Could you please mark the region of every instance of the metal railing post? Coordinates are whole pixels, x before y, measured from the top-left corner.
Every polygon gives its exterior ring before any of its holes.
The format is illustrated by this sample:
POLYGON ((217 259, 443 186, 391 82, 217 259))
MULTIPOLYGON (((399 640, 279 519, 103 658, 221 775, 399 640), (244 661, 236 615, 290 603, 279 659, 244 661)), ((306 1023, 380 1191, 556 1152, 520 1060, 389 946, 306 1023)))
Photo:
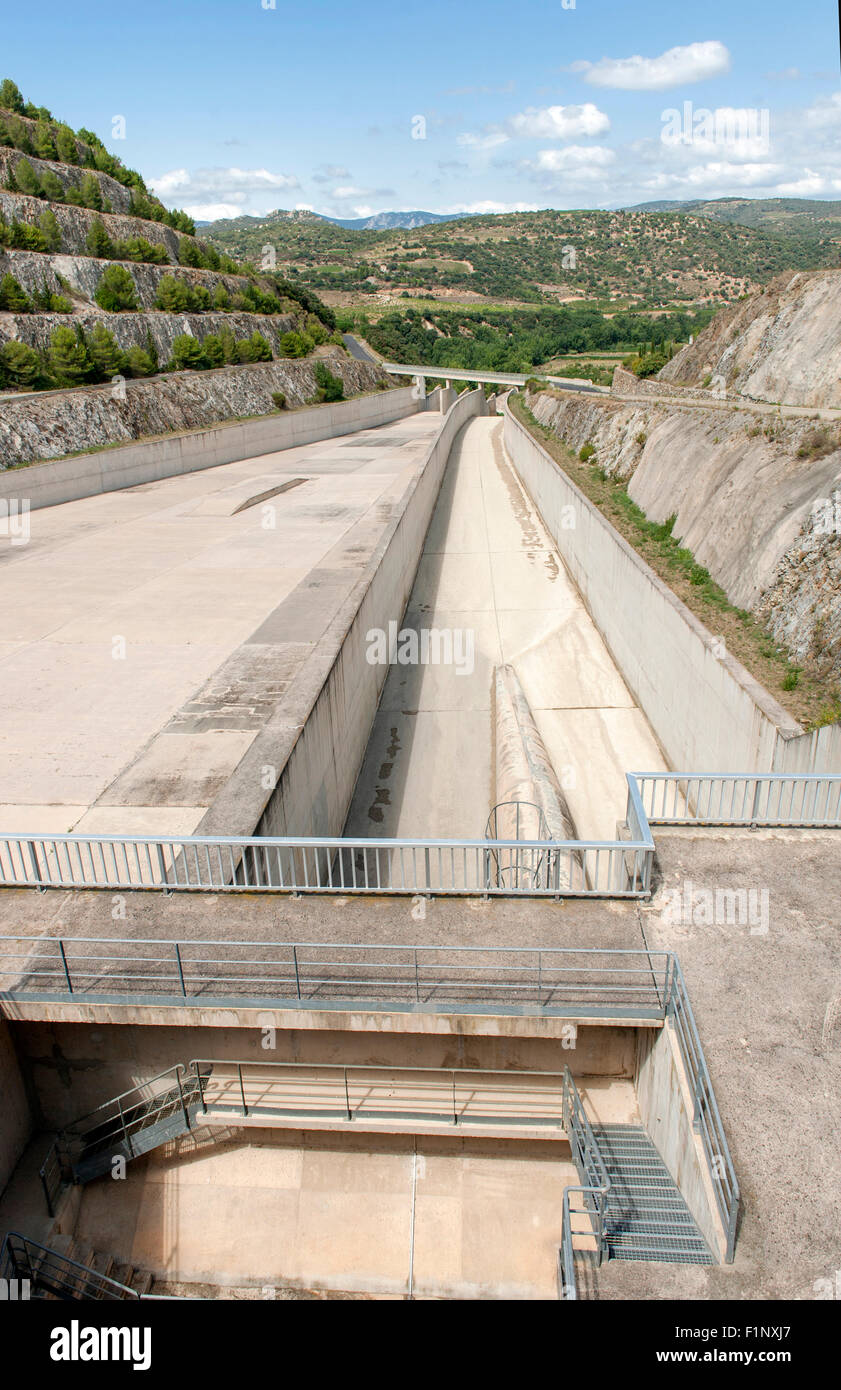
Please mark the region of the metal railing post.
POLYGON ((246 1103, 243 1080, 242 1067, 241 1063, 237 1065, 241 1097, 243 1117, 247 1116, 248 1112, 246 1103))
POLYGON ((176 1077, 178 1088, 181 1107, 186 1127, 190 1130, 190 1119, 185 1100, 181 1081, 180 1066, 176 1068, 176 1077))
POLYGON ((343 1069, 344 1085, 346 1104, 346 1115, 348 1122, 352 1121, 352 1115, 349 1098, 348 1077, 348 1070, 346 1066, 343 1069))
POLYGON ((27 840, 30 860, 38 888, 40 892, 45 891, 45 886, 41 872, 34 840, 27 840))
POLYGON ((161 882, 163 893, 167 896, 171 895, 171 890, 168 884, 168 873, 163 846, 160 842, 156 846, 159 870, 161 878, 161 882))
POLYGON ((67 986, 68 993, 73 994, 73 988, 67 960, 63 941, 59 938, 58 943, 67 986))
POLYGON ((456 1092, 456 1076, 455 1071, 451 1071, 452 1091, 453 1121, 455 1127, 458 1123, 456 1092))
POLYGON ((129 1151, 129 1156, 134 1157, 133 1144, 126 1124, 121 1102, 121 1098, 117 1096, 117 1103, 124 1141, 129 1151))
POLYGON ((296 987, 298 1001, 301 999, 301 993, 299 971, 299 966, 297 954, 297 946, 293 944, 293 957, 295 973, 296 987))
POLYGON ((420 995, 419 994, 418 958, 417 949, 414 952, 414 968, 416 992, 416 1001, 419 1002, 420 995))
POLYGON ((183 972, 180 948, 177 942, 173 944, 176 958, 182 996, 186 998, 187 994, 183 972))

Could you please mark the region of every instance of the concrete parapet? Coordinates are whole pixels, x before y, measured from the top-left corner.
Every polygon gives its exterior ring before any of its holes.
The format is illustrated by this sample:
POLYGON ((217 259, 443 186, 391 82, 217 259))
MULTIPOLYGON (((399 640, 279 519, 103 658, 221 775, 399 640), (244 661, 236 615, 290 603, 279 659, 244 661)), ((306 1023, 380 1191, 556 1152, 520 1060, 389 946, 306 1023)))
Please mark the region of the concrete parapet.
POLYGON ((713 635, 633 549, 513 415, 505 403, 505 446, 510 460, 535 503, 589 611, 635 699, 647 717, 672 767, 687 772, 833 771, 841 767, 841 732, 836 726, 808 735, 759 682, 730 654, 719 655, 713 635))

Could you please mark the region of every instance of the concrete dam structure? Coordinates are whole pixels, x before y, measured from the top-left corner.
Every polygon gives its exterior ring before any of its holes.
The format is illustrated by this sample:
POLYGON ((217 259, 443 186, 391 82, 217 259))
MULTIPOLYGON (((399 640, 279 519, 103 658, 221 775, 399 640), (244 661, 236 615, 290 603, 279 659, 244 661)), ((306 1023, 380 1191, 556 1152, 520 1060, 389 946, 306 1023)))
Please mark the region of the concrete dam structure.
MULTIPOLYGON (((8 618, 0 655, 5 750, 0 795, 0 1221, 5 1277, 28 1277, 46 1297, 247 1296, 268 1285, 289 1295, 470 1299, 624 1298, 639 1279, 651 1297, 750 1297, 758 1266, 770 1297, 826 1253, 761 1263, 791 1215, 767 1184, 767 1118, 741 1106, 741 1031, 768 1052, 781 1007, 813 1008, 795 920, 815 910, 808 861, 837 835, 840 779, 820 767, 781 776, 775 758, 801 735, 741 667, 712 660, 696 625, 513 418, 480 391, 405 390, 240 425, 236 444, 200 433, 156 450, 137 445, 33 472, 30 535, 2 552, 8 618), (668 896, 691 875, 694 893, 733 892, 735 940, 695 934, 668 896), (766 928, 777 953, 760 961, 728 867, 736 853, 759 882, 774 881, 766 928), (762 1193, 744 1212, 728 1133, 762 1193)), ((794 1135, 796 1045, 773 1060, 777 1132, 794 1135)), ((807 1220, 825 1230, 831 1193, 805 1176, 807 1220)))

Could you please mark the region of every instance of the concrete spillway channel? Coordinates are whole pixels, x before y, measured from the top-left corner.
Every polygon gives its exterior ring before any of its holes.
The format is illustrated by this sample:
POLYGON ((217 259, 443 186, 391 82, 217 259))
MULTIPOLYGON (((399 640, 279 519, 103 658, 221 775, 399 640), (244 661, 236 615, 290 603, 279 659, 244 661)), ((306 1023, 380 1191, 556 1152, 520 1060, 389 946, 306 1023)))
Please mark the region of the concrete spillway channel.
MULTIPOLYGON (((385 646, 390 667, 348 817, 345 833, 353 837, 483 837, 492 808, 501 802, 524 801, 541 807, 553 838, 613 839, 625 807, 625 770, 664 768, 663 756, 643 713, 638 709, 503 449, 503 424, 500 418, 475 418, 464 427, 454 443, 401 628, 385 646)), ((512 830, 503 809, 497 818, 500 838, 512 830)), ((535 838, 524 824, 520 838, 535 838)))

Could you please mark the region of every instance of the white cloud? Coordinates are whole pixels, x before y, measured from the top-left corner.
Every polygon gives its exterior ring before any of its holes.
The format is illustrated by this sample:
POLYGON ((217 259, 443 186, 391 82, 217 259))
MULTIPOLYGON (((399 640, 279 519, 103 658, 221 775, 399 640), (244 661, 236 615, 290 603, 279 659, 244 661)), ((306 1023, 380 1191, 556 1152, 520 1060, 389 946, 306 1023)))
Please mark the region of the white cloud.
POLYGON ((815 196, 827 191, 827 181, 821 174, 809 169, 805 169, 803 177, 792 182, 778 184, 776 191, 780 196, 801 197, 815 196))
POLYGON ((489 149, 505 143, 509 140, 509 136, 502 131, 496 130, 483 135, 467 133, 457 136, 457 144, 462 146, 480 149, 489 149))
POLYGON ((466 204, 462 203, 454 206, 436 209, 438 213, 457 213, 474 214, 478 215, 487 214, 537 211, 539 205, 535 203, 519 202, 504 202, 492 200, 485 200, 466 204))
POLYGON ((266 169, 243 170, 237 167, 225 168, 199 168, 192 172, 182 168, 169 171, 152 181, 150 186, 155 194, 165 200, 174 200, 184 205, 215 204, 245 204, 251 196, 269 191, 283 190, 301 187, 296 176, 273 173, 266 169))
POLYGON ((188 204, 182 209, 196 221, 217 221, 215 220, 237 218, 245 215, 243 207, 235 203, 218 202, 220 203, 188 204))
POLYGON ((581 73, 588 82, 599 87, 629 90, 661 90, 708 79, 729 72, 731 64, 730 55, 725 45, 718 41, 707 41, 673 48, 654 58, 648 58, 638 55, 620 59, 603 58, 597 64, 583 61, 572 64, 568 70, 581 73))
POLYGON ((529 108, 512 118, 508 124, 512 133, 523 138, 536 138, 565 139, 603 134, 610 129, 609 117, 591 102, 582 105, 556 106, 541 108, 529 108))
POLYGON ((583 146, 573 145, 558 149, 545 149, 540 151, 535 160, 527 162, 527 167, 540 171, 553 173, 574 170, 581 172, 591 169, 598 171, 614 163, 616 156, 615 151, 606 146, 583 146))

